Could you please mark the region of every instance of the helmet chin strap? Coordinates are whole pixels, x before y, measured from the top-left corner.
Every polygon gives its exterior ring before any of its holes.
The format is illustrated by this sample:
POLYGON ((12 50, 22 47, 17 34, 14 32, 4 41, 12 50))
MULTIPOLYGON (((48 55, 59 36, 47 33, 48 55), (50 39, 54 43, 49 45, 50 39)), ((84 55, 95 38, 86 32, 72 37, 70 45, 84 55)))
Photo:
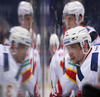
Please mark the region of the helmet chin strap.
POLYGON ((24 27, 24 22, 25 24, 24 20, 22 21, 21 22, 21 26, 24 27))
POLYGON ((17 52, 17 50, 18 44, 16 43, 14 43, 16 47, 14 47, 14 46, 11 42, 10 47, 12 47, 12 53, 14 56, 17 52), (14 52, 13 50, 14 48, 14 52))
POLYGON ((25 21, 24 22, 25 16, 23 14, 22 19, 20 22, 21 26, 24 27, 25 21))
POLYGON ((81 25, 80 24, 80 21, 79 23, 77 19, 76 22, 77 26, 81 25))
POLYGON ((17 53, 17 49, 15 49, 14 52, 11 53, 14 55, 17 53))
POLYGON ((91 48, 91 46, 88 50, 88 52, 85 52, 83 46, 82 49, 83 54, 85 54, 85 56, 88 54, 91 48))
POLYGON ((54 54, 56 52, 55 48, 53 47, 54 54))
POLYGON ((83 48, 82 49, 83 54, 87 55, 86 54, 89 52, 85 52, 83 48))

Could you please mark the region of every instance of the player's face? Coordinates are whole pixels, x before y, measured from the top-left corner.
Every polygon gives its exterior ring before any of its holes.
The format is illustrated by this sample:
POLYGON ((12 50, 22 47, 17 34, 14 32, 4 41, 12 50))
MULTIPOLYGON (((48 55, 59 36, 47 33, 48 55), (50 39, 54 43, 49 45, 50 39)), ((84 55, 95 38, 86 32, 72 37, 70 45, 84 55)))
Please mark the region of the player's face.
POLYGON ((27 28, 25 29, 30 30, 30 27, 32 27, 32 15, 25 15, 24 20, 24 25, 23 23, 24 28, 27 28))
POLYGON ((82 63, 84 59, 84 56, 86 55, 84 55, 80 46, 77 42, 76 44, 72 44, 67 46, 66 45, 67 51, 71 59, 74 64, 82 63))
POLYGON ((77 26, 76 21, 75 15, 65 15, 64 17, 66 26, 67 28, 67 30, 73 28, 77 26))
POLYGON ((22 63, 23 64, 26 57, 27 52, 28 54, 28 48, 30 47, 23 44, 19 44, 17 50, 15 57, 17 62, 20 63, 22 63))

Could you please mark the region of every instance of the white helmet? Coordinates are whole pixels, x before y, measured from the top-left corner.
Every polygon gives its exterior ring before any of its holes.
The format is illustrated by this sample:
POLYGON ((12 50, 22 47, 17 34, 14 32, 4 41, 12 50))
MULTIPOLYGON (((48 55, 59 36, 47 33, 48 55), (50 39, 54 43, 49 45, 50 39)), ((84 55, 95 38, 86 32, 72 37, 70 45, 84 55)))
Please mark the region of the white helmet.
POLYGON ((41 43, 41 39, 40 34, 38 34, 37 33, 36 44, 38 47, 41 43))
POLYGON ((76 17, 76 21, 78 22, 79 15, 82 15, 82 21, 79 23, 83 22, 84 18, 84 16, 85 10, 83 5, 78 1, 74 1, 67 3, 64 8, 63 12, 63 16, 71 14, 74 14, 76 17))
POLYGON ((56 34, 52 34, 50 37, 50 45, 54 45, 53 46, 57 45, 57 50, 59 47, 59 40, 57 35, 56 34))
POLYGON ((23 16, 28 15, 33 15, 33 10, 32 6, 29 2, 23 1, 22 0, 19 4, 18 9, 18 16, 22 16, 21 15, 23 16))
POLYGON ((19 43, 24 44, 30 46, 31 44, 31 40, 30 33, 28 32, 29 31, 24 28, 18 26, 14 26, 16 27, 11 28, 10 33, 11 33, 9 39, 10 43, 15 42, 16 47, 17 47, 19 43))
POLYGON ((80 43, 81 48, 83 49, 83 44, 84 46, 85 41, 88 41, 89 47, 91 47, 91 38, 86 28, 81 26, 76 26, 78 27, 72 28, 69 30, 65 32, 64 41, 63 39, 64 45, 65 46, 76 43, 80 43))

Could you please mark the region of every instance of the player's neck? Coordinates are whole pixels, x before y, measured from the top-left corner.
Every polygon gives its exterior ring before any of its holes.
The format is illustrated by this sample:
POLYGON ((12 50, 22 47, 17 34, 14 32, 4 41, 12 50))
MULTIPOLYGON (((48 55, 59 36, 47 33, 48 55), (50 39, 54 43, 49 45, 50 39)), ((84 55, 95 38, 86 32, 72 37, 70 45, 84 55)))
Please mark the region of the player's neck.
POLYGON ((83 56, 80 62, 81 65, 84 61, 85 59, 85 57, 86 55, 84 53, 83 56))

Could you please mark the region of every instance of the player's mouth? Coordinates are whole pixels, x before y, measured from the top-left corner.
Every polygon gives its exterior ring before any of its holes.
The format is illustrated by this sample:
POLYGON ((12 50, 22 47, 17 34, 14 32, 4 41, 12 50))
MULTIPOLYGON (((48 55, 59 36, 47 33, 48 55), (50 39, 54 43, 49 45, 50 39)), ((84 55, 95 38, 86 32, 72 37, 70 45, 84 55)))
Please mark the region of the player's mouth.
POLYGON ((76 59, 73 57, 71 57, 71 60, 74 61, 76 59))

